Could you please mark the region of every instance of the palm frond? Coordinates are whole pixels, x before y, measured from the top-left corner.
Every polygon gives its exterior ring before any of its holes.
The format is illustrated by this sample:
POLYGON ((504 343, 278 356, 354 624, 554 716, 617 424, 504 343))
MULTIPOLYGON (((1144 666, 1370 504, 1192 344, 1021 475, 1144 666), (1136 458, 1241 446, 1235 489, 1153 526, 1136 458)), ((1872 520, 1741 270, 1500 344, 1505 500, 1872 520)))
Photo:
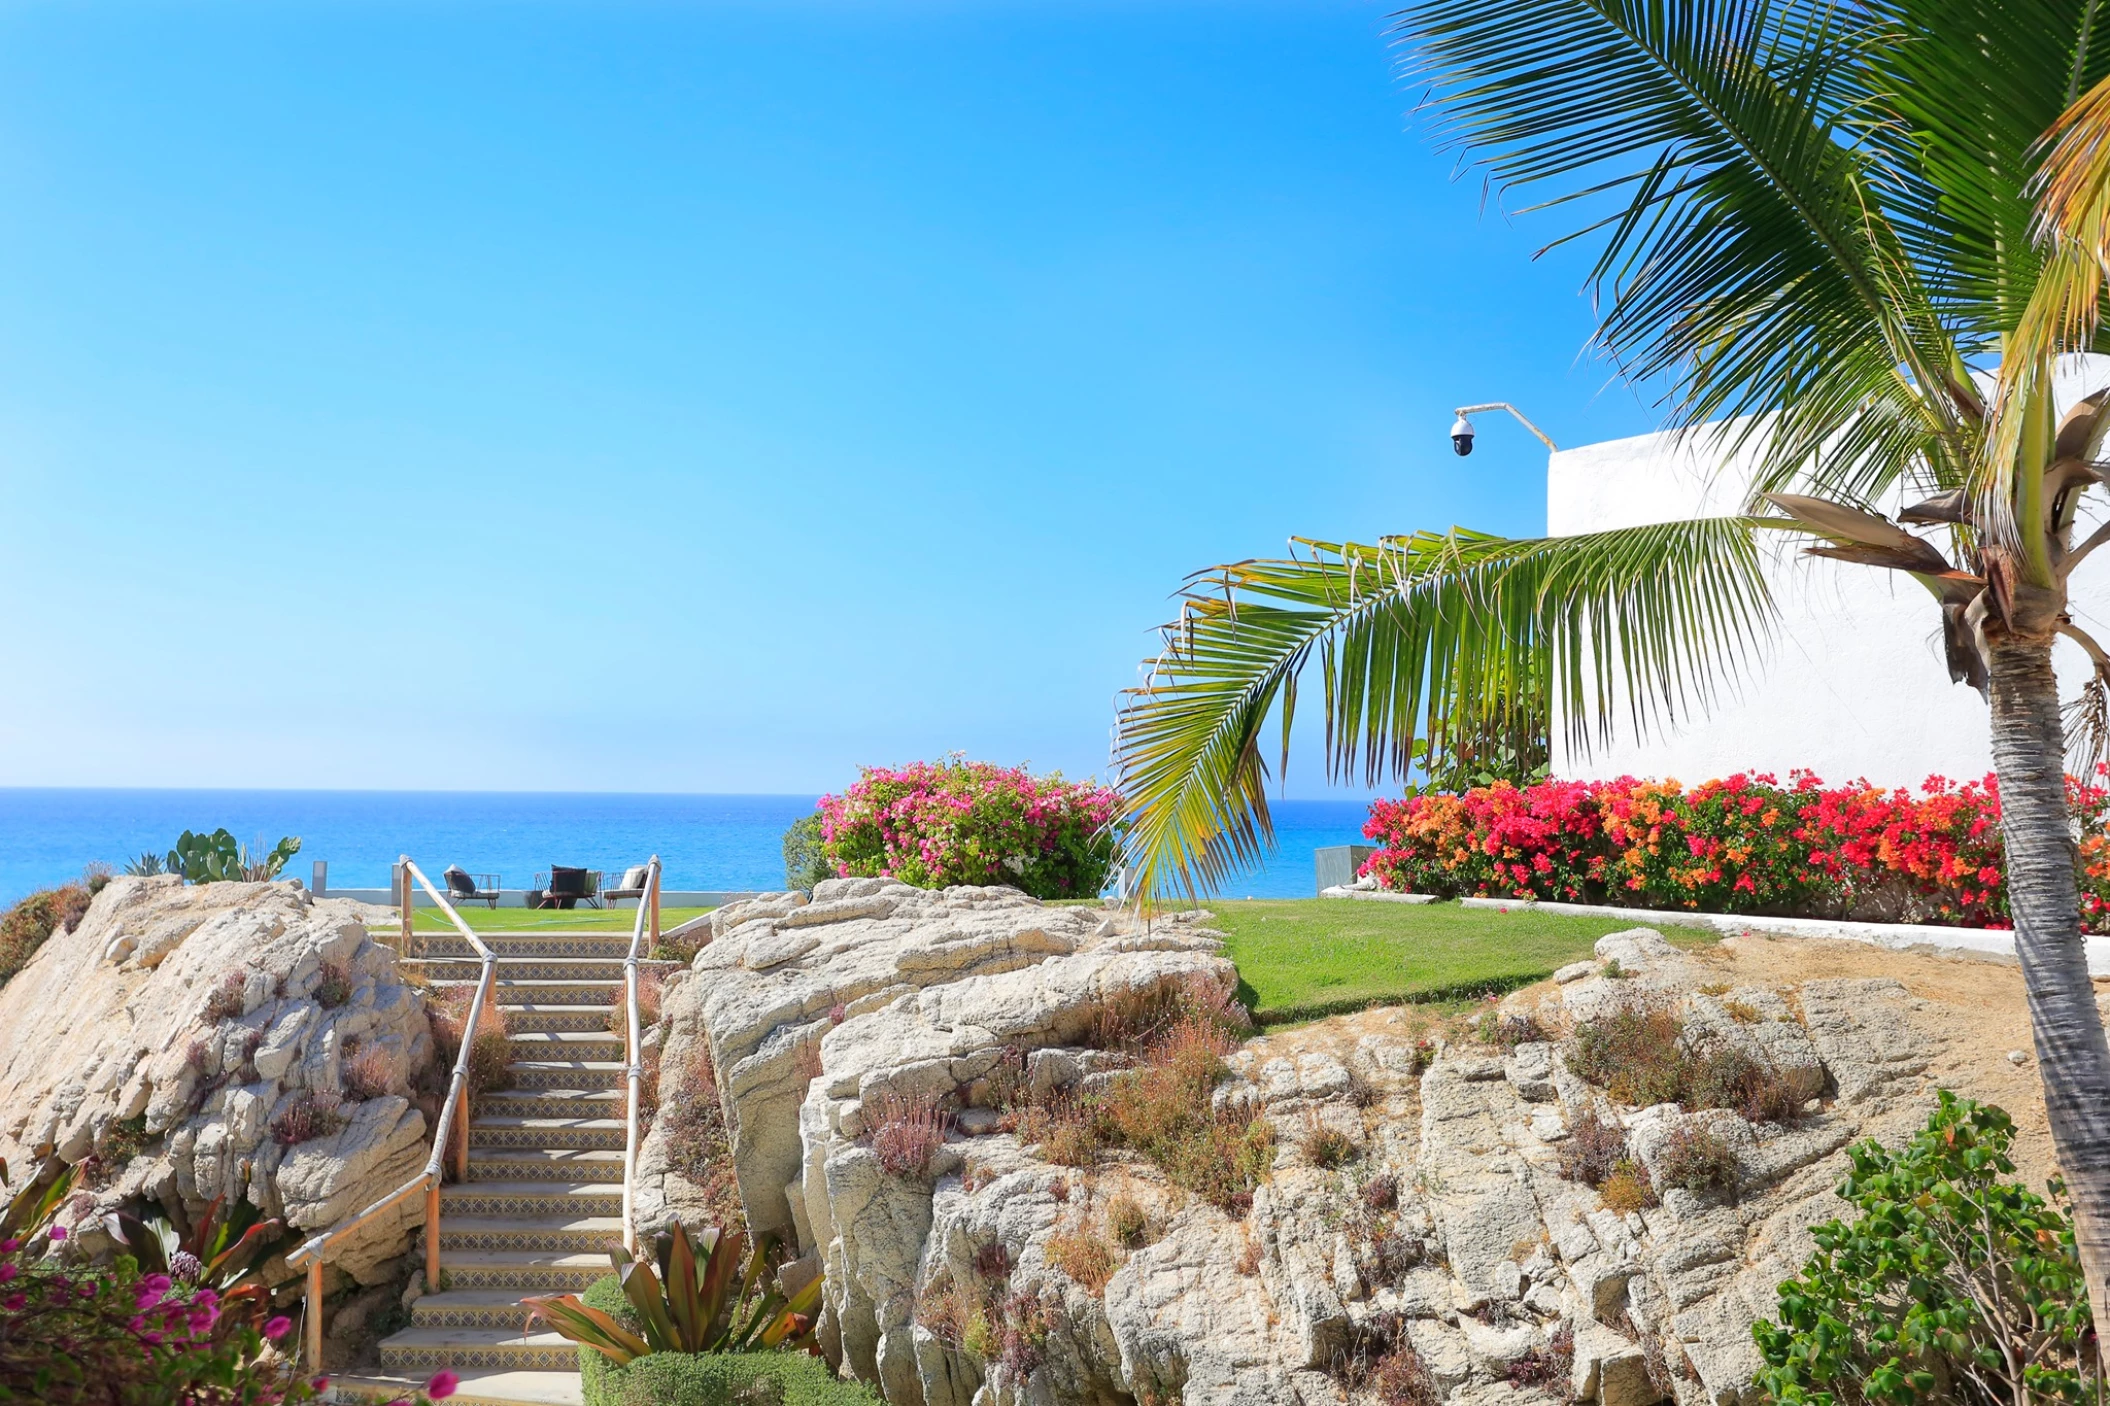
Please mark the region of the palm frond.
POLYGON ((1725 416, 1724 446, 1758 453, 1760 488, 1779 488, 1816 468, 1819 492, 1835 482, 1868 499, 1905 473, 1960 480, 1956 420, 1974 393, 1911 256, 1883 219, 1872 169, 1883 154, 1870 144, 1869 52, 1896 39, 1891 21, 1861 8, 1751 0, 1533 0, 1493 7, 1477 0, 1426 0, 1402 13, 1399 27, 1419 49, 1410 74, 1428 84, 1442 135, 1506 188, 1564 187, 1538 209, 1587 200, 1615 211, 1575 232, 1604 238, 1590 281, 1602 307, 1599 340, 1631 376, 1671 381, 1674 421, 1687 427, 1725 416))
POLYGON ((1323 661, 1329 769, 1337 776, 1405 777, 1419 740, 1439 752, 1522 718, 1557 719, 1578 746, 1611 738, 1622 717, 1638 732, 1675 721, 1702 707, 1766 637, 1773 613, 1753 535, 1759 519, 1704 518, 1561 538, 1518 540, 1458 531, 1382 539, 1376 546, 1302 541, 1309 555, 1231 564, 1193 578, 1145 683, 1126 695, 1117 727, 1116 758, 1127 815, 1125 855, 1132 891, 1146 899, 1216 890, 1234 870, 1255 863, 1273 842, 1262 739, 1268 716, 1280 707, 1285 741, 1294 709, 1292 686, 1316 653, 1323 661))

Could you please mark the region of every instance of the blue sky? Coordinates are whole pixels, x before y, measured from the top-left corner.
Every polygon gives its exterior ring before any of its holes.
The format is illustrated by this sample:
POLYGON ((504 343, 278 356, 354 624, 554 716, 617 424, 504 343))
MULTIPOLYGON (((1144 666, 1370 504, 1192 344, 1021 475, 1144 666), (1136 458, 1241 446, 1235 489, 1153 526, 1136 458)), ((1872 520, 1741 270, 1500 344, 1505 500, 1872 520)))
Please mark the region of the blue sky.
MULTIPOLYGON (((1543 450, 1519 430, 1483 420, 1480 453, 1456 460, 1444 435, 1453 404, 1512 398, 1566 446, 1651 429, 1656 412, 1580 353, 1591 324, 1577 255, 1530 259, 1555 226, 1507 219, 1417 126, 1379 6, 1333 3, 598 4, 10 5, 0 16, 0 590, 13 608, 0 784, 807 791, 840 787, 857 766, 953 751, 1087 774, 1104 768, 1112 709, 1188 570, 1282 549, 1289 534, 1343 538, 1455 523, 1524 534, 1543 530, 1543 450)), ((1291 768, 1290 796, 1327 794, 1308 755, 1291 768)))

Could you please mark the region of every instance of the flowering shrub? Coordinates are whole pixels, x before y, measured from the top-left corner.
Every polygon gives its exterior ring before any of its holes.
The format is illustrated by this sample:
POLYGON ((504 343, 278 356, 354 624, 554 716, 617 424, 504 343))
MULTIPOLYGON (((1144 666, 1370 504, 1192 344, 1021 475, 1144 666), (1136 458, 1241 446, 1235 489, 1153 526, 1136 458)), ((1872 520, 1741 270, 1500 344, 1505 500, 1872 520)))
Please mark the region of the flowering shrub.
MULTIPOLYGON (((1917 792, 1855 783, 1829 788, 1809 772, 1794 772, 1785 786, 1769 775, 1739 774, 1686 789, 1673 780, 1542 781, 1520 789, 1503 782, 1457 794, 1427 794, 1374 803, 1364 834, 1382 846, 1362 867, 1388 890, 1426 893, 1614 903, 1628 906, 1839 917, 2000 927, 2009 924, 1996 779, 1958 784, 1931 776, 1917 792)), ((2084 918, 2094 930, 2110 929, 2110 788, 2069 780, 2080 829, 2084 918)))
POLYGON ((824 856, 839 877, 891 877, 920 887, 1007 884, 1038 898, 1092 897, 1103 887, 1115 855, 1116 793, 1102 785, 1065 782, 1058 773, 1038 778, 1023 770, 955 758, 942 762, 918 762, 901 769, 867 768, 842 796, 824 796, 819 803, 824 856))

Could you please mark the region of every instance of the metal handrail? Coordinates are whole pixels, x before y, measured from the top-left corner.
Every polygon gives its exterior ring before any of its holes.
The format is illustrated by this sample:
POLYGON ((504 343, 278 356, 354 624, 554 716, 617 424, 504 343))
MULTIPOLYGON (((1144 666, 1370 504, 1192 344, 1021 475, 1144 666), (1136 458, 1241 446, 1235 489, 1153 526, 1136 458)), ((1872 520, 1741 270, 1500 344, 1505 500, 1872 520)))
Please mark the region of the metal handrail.
POLYGON ((285 1257, 290 1268, 307 1261, 305 1341, 310 1371, 322 1370, 322 1270, 328 1245, 420 1189, 426 1193, 425 1284, 428 1292, 439 1291, 439 1249, 440 1191, 450 1136, 460 1124, 456 1144, 458 1177, 466 1175, 469 1112, 466 1085, 476 1031, 494 983, 496 956, 464 921, 443 892, 405 855, 398 860, 405 877, 401 896, 403 933, 408 937, 414 894, 410 881, 422 886, 481 960, 481 971, 425 1170, 378 1201, 306 1241, 285 1257))
POLYGON ((637 972, 641 946, 649 933, 652 945, 657 946, 660 924, 661 860, 656 854, 649 860, 644 889, 633 925, 632 941, 624 963, 626 1007, 626 1075, 627 1087, 625 1148, 623 1165, 622 1234, 626 1252, 636 1256, 638 1245, 635 1221, 635 1174, 639 1137, 638 1128, 642 1078, 640 1016, 637 994, 637 972))

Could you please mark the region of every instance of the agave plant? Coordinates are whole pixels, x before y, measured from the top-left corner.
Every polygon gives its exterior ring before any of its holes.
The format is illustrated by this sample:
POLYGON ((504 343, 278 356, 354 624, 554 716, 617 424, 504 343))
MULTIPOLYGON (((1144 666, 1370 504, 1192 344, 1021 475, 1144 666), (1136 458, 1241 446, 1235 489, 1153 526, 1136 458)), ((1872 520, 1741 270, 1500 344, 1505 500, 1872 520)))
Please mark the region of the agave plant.
POLYGON ((119 1212, 104 1217, 109 1233, 132 1254, 145 1272, 167 1274, 172 1278, 217 1291, 224 1311, 240 1306, 256 1312, 268 1301, 268 1290, 253 1266, 257 1256, 284 1235, 283 1223, 277 1218, 266 1219, 244 1198, 228 1210, 226 1195, 214 1199, 199 1218, 187 1228, 180 1228, 163 1215, 144 1220, 119 1212))
POLYGON ((151 851, 147 851, 126 862, 123 872, 126 876, 141 877, 159 876, 169 872, 165 859, 161 854, 151 851))
POLYGON ((751 1245, 745 1233, 706 1229, 693 1241, 677 1219, 669 1233, 656 1238, 654 1262, 626 1259, 620 1248, 609 1251, 621 1286, 643 1329, 642 1338, 609 1313, 588 1306, 575 1294, 523 1299, 532 1321, 541 1320, 564 1337, 600 1353, 619 1366, 653 1353, 725 1353, 781 1349, 815 1351, 813 1310, 823 1286, 820 1275, 788 1298, 778 1289, 770 1272, 776 1245, 775 1236, 764 1236, 751 1245))

